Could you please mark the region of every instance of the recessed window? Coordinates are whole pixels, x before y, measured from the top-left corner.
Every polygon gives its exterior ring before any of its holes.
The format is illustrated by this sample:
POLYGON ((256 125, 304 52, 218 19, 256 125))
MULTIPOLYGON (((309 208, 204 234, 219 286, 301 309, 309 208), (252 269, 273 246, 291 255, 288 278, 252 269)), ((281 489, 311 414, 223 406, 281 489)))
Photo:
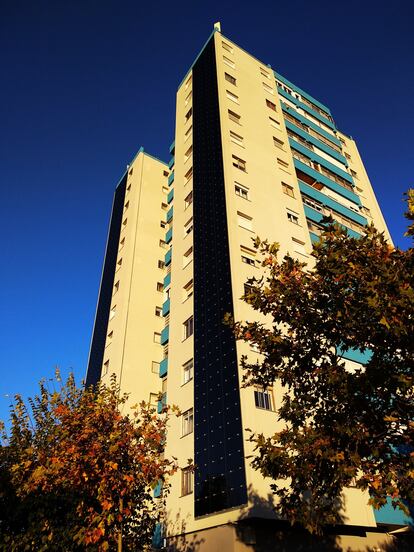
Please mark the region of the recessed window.
POLYGON ((107 360, 103 363, 103 367, 102 374, 103 376, 107 374, 108 373, 109 365, 109 360, 107 360))
POLYGON ((273 95, 274 93, 274 92, 273 88, 266 83, 262 82, 263 87, 265 91, 273 95))
POLYGON ((351 175, 355 178, 358 178, 357 174, 354 170, 350 169, 350 171, 351 175))
POLYGON ((152 360, 151 371, 154 373, 159 374, 160 364, 159 362, 153 361, 152 360))
POLYGON ((223 56, 223 62, 227 65, 232 68, 235 68, 235 64, 232 60, 225 56, 223 56))
POLYGON ((112 340, 113 336, 113 331, 110 331, 107 335, 108 340, 112 340))
POLYGON ((162 188, 163 193, 168 194, 169 192, 169 188, 164 186, 162 188))
POLYGON ((257 389, 254 391, 255 407, 267 410, 272 411, 274 410, 273 405, 273 399, 272 392, 269 388, 265 390, 257 389))
POLYGON ((340 142, 344 145, 346 145, 346 143, 340 136, 339 138, 340 142))
POLYGON ((273 136, 273 141, 274 145, 280 149, 284 149, 284 142, 281 140, 273 136))
POLYGON ((193 379, 193 370, 194 366, 193 359, 192 359, 188 361, 183 365, 183 384, 185 384, 192 379, 193 379))
POLYGON ((297 214, 296 214, 291 211, 287 211, 287 217, 289 221, 297 225, 299 225, 299 218, 297 214))
POLYGON ((133 169, 132 167, 129 171, 129 175, 132 175, 133 173, 133 169))
POLYGON ((254 266, 255 266, 255 259, 254 259, 251 257, 245 255, 241 255, 242 262, 249 265, 254 266))
POLYGON ((184 286, 183 287, 183 301, 187 300, 187 299, 193 295, 193 279, 192 279, 184 286))
POLYGON ((249 216, 240 212, 237 212, 237 217, 238 225, 243 228, 252 231, 252 217, 249 216))
POLYGON ((155 315, 158 317, 162 317, 162 308, 157 306, 156 308, 155 306, 155 315))
POLYGON ((161 228, 166 228, 166 222, 162 221, 160 221, 160 224, 161 228))
POLYGON ((292 241, 295 248, 295 251, 300 253, 302 254, 306 254, 305 242, 302 241, 294 237, 292 237, 292 241))
POLYGON ((169 175, 169 172, 165 170, 163 172, 163 176, 166 177, 170 176, 169 175))
POLYGON ((123 260, 122 257, 120 257, 117 262, 117 264, 116 271, 120 269, 122 265, 123 260))
POLYGON ((190 337, 194 332, 194 320, 192 315, 191 317, 186 320, 183 324, 183 338, 184 340, 190 337))
POLYGON ((185 133, 185 142, 192 134, 192 124, 187 130, 185 133))
POLYGON ((163 292, 164 287, 162 282, 157 282, 156 288, 158 292, 163 292))
POLYGON ((293 198, 295 197, 294 195, 294 191, 293 187, 283 182, 281 183, 283 191, 286 195, 287 195, 293 198))
POLYGON ((236 85, 236 78, 235 78, 231 75, 226 72, 225 75, 225 80, 231 83, 231 84, 236 85))
POLYGON ((270 75, 269 74, 265 69, 261 68, 260 67, 260 71, 261 75, 265 77, 266 78, 270 79, 270 75))
POLYGON ((231 92, 227 90, 226 89, 226 94, 229 99, 236 103, 239 103, 239 99, 238 96, 237 96, 231 92))
POLYGON ((184 162, 188 161, 188 160, 192 155, 192 153, 193 149, 191 145, 185 153, 184 156, 184 162))
POLYGON ((122 226, 125 227, 126 227, 127 223, 127 218, 125 218, 122 223, 122 226))
POLYGON ((192 82, 192 76, 190 76, 187 80, 185 85, 185 89, 188 89, 189 85, 190 86, 192 82))
POLYGON ((193 192, 191 191, 186 197, 184 200, 184 206, 186 210, 192 203, 193 201, 193 192))
POLYGON ((348 153, 344 152, 345 157, 349 160, 351 159, 351 157, 348 153))
POLYGON ((184 226, 184 237, 188 235, 192 232, 193 228, 193 217, 191 217, 184 226))
POLYGON ((129 207, 129 201, 127 201, 124 207, 124 211, 126 211, 129 207))
POLYGON ((161 334, 156 332, 154 332, 153 339, 154 343, 160 344, 161 342, 161 334))
POLYGON ((164 269, 165 267, 165 262, 162 260, 158 260, 158 268, 160 269, 164 269))
POLYGON ((113 305, 111 309, 110 308, 109 320, 112 320, 114 317, 116 313, 116 305, 113 305))
POLYGON ((234 155, 232 155, 232 162, 233 166, 245 172, 246 172, 246 161, 234 155))
POLYGON ((154 407, 156 407, 158 403, 158 394, 154 393, 150 393, 149 400, 150 405, 154 407))
POLYGON ((240 197, 247 200, 249 195, 249 189, 236 182, 235 185, 235 193, 240 197))
POLYGON ((117 291, 118 292, 120 285, 120 281, 118 280, 114 285, 114 295, 117 291))
POLYGON ((190 92, 187 96, 185 100, 185 106, 187 106, 191 100, 192 96, 192 92, 190 92))
POLYGON ((187 266, 193 259, 193 248, 192 246, 184 253, 183 260, 183 268, 187 266))
POLYGON ((241 146, 243 146, 243 137, 242 137, 234 132, 232 131, 230 131, 230 138, 232 142, 237 144, 241 146))
POLYGON ((372 215, 370 209, 364 206, 362 208, 365 214, 371 217, 372 217, 372 215))
POLYGON ((192 109, 191 107, 185 115, 185 122, 188 122, 190 119, 192 115, 192 109))
POLYGON ((280 128, 280 123, 275 119, 271 117, 269 117, 270 124, 275 128, 280 128))
POLYGON ((224 42, 222 42, 223 49, 231 53, 233 53, 233 48, 231 46, 224 42))
POLYGON ((184 176, 185 180, 185 184, 186 184, 191 180, 193 173, 193 168, 191 167, 184 176))
POLYGON ((193 493, 193 473, 192 468, 185 468, 181 470, 181 496, 185 496, 190 494, 193 493))
POLYGON ((243 263, 248 264, 252 266, 256 266, 256 262, 255 258, 256 256, 256 252, 244 246, 241 246, 241 258, 243 263))
POLYGON ((276 111, 276 105, 272 102, 270 100, 266 99, 266 103, 267 107, 273 110, 274 111, 276 111))
POLYGON ((125 243, 125 238, 124 236, 120 242, 119 247, 119 251, 124 247, 125 243))
POLYGON ((166 249, 168 247, 166 242, 163 240, 159 240, 159 246, 162 248, 166 249))
POLYGON ((241 116, 230 110, 228 110, 228 115, 230 120, 240 125, 240 122, 241 116))
POLYGON ((279 158, 277 158, 277 161, 280 166, 284 168, 288 168, 289 166, 289 164, 283 160, 279 158))
POLYGON ((191 408, 182 414, 182 436, 185 436, 193 432, 194 424, 194 420, 193 409, 191 408))

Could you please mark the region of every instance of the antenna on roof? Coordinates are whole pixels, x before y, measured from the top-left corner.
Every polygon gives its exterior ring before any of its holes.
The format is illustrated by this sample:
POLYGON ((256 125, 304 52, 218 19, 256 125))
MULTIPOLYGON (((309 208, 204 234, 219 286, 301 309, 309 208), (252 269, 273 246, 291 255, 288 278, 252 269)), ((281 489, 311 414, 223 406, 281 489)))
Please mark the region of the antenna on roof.
POLYGON ((214 22, 214 29, 220 32, 221 32, 221 24, 220 22, 216 22, 215 24, 214 22))

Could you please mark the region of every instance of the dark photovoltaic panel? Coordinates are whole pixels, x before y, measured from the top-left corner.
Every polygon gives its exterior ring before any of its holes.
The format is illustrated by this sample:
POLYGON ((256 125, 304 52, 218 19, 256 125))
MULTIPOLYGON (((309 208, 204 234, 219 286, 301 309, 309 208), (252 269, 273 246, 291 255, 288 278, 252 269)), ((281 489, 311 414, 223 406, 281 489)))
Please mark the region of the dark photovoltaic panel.
POLYGON ((101 374, 109 316, 112 294, 121 227, 126 187, 127 173, 118 185, 115 192, 108 238, 98 302, 86 378, 86 385, 93 385, 99 381, 101 374))
POLYGON ((214 38, 212 38, 193 67, 193 172, 194 244, 194 364, 195 452, 195 517, 246 504, 247 497, 241 417, 238 369, 235 341, 230 329, 223 325, 224 314, 233 311, 229 250, 217 81, 214 38))

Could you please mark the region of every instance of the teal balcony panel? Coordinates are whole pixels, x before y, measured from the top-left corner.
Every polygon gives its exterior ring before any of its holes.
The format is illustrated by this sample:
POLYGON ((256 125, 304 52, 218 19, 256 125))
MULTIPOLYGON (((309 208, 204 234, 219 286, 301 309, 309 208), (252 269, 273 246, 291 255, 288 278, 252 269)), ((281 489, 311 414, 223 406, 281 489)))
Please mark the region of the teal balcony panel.
MULTIPOLYGON (((305 217, 316 223, 320 223, 324 215, 321 213, 313 209, 307 205, 304 205, 305 217)), ((346 229, 349 236, 356 238, 360 238, 361 236, 360 234, 349 228, 341 224, 342 227, 346 229)))
POLYGON ((162 308, 162 312, 163 316, 167 316, 169 314, 170 310, 170 299, 167 299, 163 304, 162 308))
POLYGON ((340 185, 301 161, 295 158, 293 160, 296 168, 301 171, 315 179, 318 182, 326 186, 337 193, 348 199, 357 205, 361 205, 361 201, 357 194, 350 190, 340 185))
POLYGON ((366 218, 329 197, 322 192, 314 188, 299 180, 299 187, 301 192, 321 203, 326 206, 331 208, 356 222, 362 225, 367 225, 368 223, 366 218))
POLYGON ((175 158, 176 157, 172 156, 168 164, 169 169, 171 170, 175 163, 175 158))
POLYGON ((166 266, 167 266, 171 263, 172 253, 172 248, 170 248, 165 255, 164 260, 166 266))
POLYGON ((306 98, 313 103, 326 112, 330 115, 332 115, 330 109, 319 101, 303 90, 278 73, 274 72, 276 79, 282 82, 290 88, 306 98))
POLYGON ((310 158, 314 161, 325 167, 331 171, 344 179, 352 185, 354 184, 353 180, 350 174, 339 168, 314 152, 304 146, 299 142, 289 137, 290 146, 304 155, 310 158))
POLYGON ((172 155, 175 150, 175 139, 171 144, 169 148, 169 151, 172 155))
POLYGON ((408 525, 412 527, 414 523, 413 517, 407 515, 398 508, 394 509, 392 505, 392 499, 388 496, 387 502, 384 506, 377 510, 374 509, 374 513, 375 519, 378 524, 384 524, 400 526, 408 525))
POLYGON ((372 357, 372 351, 368 349, 363 350, 351 348, 352 349, 346 349, 338 348, 337 353, 343 358, 362 364, 367 364, 372 357))
POLYGON ((163 284, 165 289, 170 285, 171 281, 171 273, 168 273, 164 278, 163 284))
POLYGON ((165 392, 162 396, 161 400, 158 401, 157 406, 157 410, 158 414, 161 414, 163 410, 163 409, 166 405, 167 400, 167 396, 165 392))
POLYGON ((173 207, 171 207, 167 213, 167 222, 170 222, 172 220, 173 216, 173 207))
POLYGON ((161 362, 160 364, 159 373, 160 378, 164 378, 167 375, 168 371, 168 358, 164 358, 161 362))
POLYGON ((152 547, 157 550, 162 549, 163 545, 163 539, 162 524, 160 523, 156 523, 153 534, 152 539, 152 547))
POLYGON ((309 142, 335 159, 342 163, 347 167, 348 165, 346 158, 335 150, 331 148, 326 144, 315 137, 307 133, 306 131, 290 122, 289 120, 285 120, 286 127, 292 131, 296 133, 309 142))
POLYGON ((325 130, 315 123, 304 117, 304 116, 297 112, 297 110, 293 108, 281 101, 282 109, 284 112, 288 113, 303 124, 306 125, 326 138, 330 141, 338 146, 338 147, 342 148, 342 144, 338 138, 329 132, 325 130))
POLYGON ((169 205, 172 201, 174 197, 174 189, 171 189, 167 196, 167 201, 169 205))
POLYGON ((316 243, 319 242, 319 236, 316 234, 312 232, 309 232, 310 238, 312 243, 316 243))
POLYGON ((161 332, 161 344, 164 345, 169 342, 169 326, 165 326, 161 332))
POLYGON ((308 106, 293 96, 286 92, 282 88, 278 87, 278 91, 281 96, 287 99, 293 103, 304 111, 320 121, 333 130, 336 129, 335 125, 328 119, 324 117, 319 113, 308 106))
POLYGON ((163 481, 159 480, 155 488, 154 489, 153 494, 154 498, 158 498, 161 496, 162 490, 162 482, 163 481))
POLYGON ((168 185, 171 186, 174 181, 174 171, 172 171, 168 178, 168 185))
POLYGON ((173 233, 172 227, 166 232, 165 239, 165 240, 167 244, 171 242, 173 233))

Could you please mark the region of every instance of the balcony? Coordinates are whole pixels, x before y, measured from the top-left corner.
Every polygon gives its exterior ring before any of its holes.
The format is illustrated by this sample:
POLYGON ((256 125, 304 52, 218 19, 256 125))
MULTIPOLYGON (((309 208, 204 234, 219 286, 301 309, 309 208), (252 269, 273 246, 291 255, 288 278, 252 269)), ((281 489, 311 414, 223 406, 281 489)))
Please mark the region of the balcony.
POLYGON ((174 197, 174 189, 171 189, 167 196, 167 201, 169 205, 172 201, 174 197))
POLYGON ((294 124, 299 125, 307 132, 309 132, 317 138, 320 139, 325 138, 326 144, 332 147, 341 154, 341 143, 336 136, 300 114, 296 109, 289 106, 281 100, 282 109, 284 116, 294 124))
POLYGON ((168 185, 171 186, 174 181, 174 171, 172 171, 168 178, 168 185))
POLYGON ((168 315, 170 311, 170 299, 167 299, 163 304, 162 309, 162 313, 164 317, 168 315))
POLYGON ((328 140, 321 136, 305 125, 301 124, 299 121, 295 121, 293 117, 290 118, 294 120, 293 124, 290 119, 289 120, 286 113, 285 116, 285 122, 288 135, 295 139, 313 151, 313 145, 340 162, 346 167, 347 163, 346 159, 342 154, 339 148, 333 144, 330 144, 328 140))
POLYGON ((173 231, 172 227, 166 232, 165 236, 165 240, 167 244, 171 242, 173 233, 173 231))
POLYGON ((278 85, 278 91, 281 96, 284 97, 293 103, 307 113, 323 123, 325 125, 335 131, 335 127, 334 123, 318 112, 311 108, 306 104, 289 94, 278 85))
POLYGON ((352 191, 353 187, 353 180, 350 174, 348 174, 345 170, 338 167, 319 155, 310 148, 309 145, 304 146, 294 137, 290 137, 289 140, 290 146, 320 167, 321 172, 346 187, 348 186, 352 191))
POLYGON ((324 216, 333 216, 334 220, 343 226, 351 237, 357 238, 361 237, 361 233, 362 229, 358 227, 358 231, 353 230, 350 225, 348 220, 345 225, 341 217, 337 214, 325 209, 321 206, 315 205, 311 205, 304 202, 304 209, 306 218, 311 221, 319 225, 324 216))
POLYGON ((162 360, 160 364, 159 373, 160 378, 164 378, 167 375, 168 371, 168 357, 162 360))
POLYGON ((164 345, 169 342, 169 326, 165 326, 161 332, 161 344, 164 345))

